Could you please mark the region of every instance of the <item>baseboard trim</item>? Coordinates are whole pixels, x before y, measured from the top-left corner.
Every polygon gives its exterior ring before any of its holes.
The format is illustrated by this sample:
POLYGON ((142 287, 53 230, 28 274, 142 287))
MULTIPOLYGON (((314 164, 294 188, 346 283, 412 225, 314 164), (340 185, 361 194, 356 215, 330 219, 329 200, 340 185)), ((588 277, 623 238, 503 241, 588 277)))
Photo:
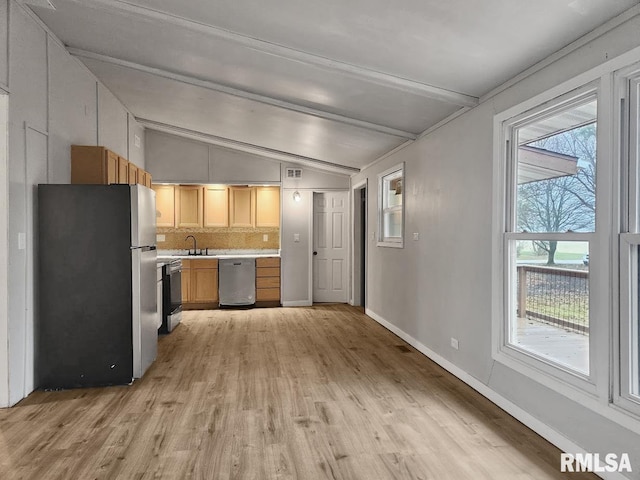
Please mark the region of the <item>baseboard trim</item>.
MULTIPOLYGON (((365 308, 365 313, 379 324, 405 341, 423 354, 482 395, 532 430, 541 436, 564 452, 577 453, 586 453, 586 451, 571 440, 547 425, 469 374, 430 349, 420 342, 369 308, 365 308)), ((619 472, 598 472, 597 475, 606 480, 629 480, 619 472)))
POLYGON ((282 304, 283 307, 301 307, 312 306, 312 302, 311 302, 307 300, 303 300, 301 301, 283 301, 282 304))

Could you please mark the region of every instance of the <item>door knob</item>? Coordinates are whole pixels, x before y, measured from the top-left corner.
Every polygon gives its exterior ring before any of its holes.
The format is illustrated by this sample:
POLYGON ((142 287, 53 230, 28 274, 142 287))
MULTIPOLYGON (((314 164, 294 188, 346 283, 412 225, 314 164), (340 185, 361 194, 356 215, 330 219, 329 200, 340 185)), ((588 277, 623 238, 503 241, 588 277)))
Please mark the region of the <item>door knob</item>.
POLYGON ((313 255, 317 255, 318 253, 319 252, 315 251, 314 250, 313 255))

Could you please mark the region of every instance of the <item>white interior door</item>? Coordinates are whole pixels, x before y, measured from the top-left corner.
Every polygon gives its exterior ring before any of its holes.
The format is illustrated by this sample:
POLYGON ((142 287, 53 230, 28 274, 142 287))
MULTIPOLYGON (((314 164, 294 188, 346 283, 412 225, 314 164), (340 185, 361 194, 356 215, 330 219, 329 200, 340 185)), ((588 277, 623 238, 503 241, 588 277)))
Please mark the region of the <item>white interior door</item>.
POLYGON ((347 283, 348 247, 347 208, 348 191, 337 191, 339 192, 314 193, 313 230, 313 302, 324 302, 347 303, 347 283))

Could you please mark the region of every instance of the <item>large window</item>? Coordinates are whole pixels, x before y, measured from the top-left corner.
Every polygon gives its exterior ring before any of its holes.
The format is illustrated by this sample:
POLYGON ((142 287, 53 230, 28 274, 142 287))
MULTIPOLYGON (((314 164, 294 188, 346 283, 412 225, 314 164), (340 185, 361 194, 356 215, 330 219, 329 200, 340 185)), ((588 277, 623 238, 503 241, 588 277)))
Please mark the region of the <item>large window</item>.
POLYGON ((378 177, 378 190, 379 194, 378 211, 379 218, 378 239, 378 246, 387 246, 401 248, 403 247, 404 228, 404 191, 403 187, 404 179, 404 165, 400 164, 382 173, 378 177))
POLYGON ((618 403, 635 412, 640 414, 640 207, 639 203, 640 197, 640 73, 638 72, 625 78, 625 104, 629 106, 623 128, 623 134, 627 134, 629 140, 621 155, 628 158, 626 178, 629 180, 623 184, 623 221, 620 245, 620 267, 621 289, 619 342, 620 348, 620 367, 618 403))
POLYGON ((505 123, 507 187, 504 240, 505 264, 505 301, 504 347, 532 362, 588 379, 591 374, 591 348, 590 335, 595 319, 591 310, 590 267, 596 230, 597 94, 592 89, 560 99, 520 115, 505 123))

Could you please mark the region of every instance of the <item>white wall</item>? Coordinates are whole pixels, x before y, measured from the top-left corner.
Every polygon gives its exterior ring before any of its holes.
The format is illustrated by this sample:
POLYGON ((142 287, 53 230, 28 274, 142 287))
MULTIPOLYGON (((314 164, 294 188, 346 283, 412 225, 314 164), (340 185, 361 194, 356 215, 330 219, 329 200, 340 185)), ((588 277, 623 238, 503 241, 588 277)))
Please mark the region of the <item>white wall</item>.
POLYGON ((352 177, 353 184, 368 178, 368 220, 369 224, 366 304, 371 315, 417 345, 433 358, 457 372, 476 388, 510 402, 515 412, 539 424, 548 438, 566 440, 589 452, 629 452, 633 466, 632 478, 640 478, 640 435, 587 407, 587 403, 568 398, 492 360, 492 242, 495 237, 492 231, 493 135, 493 115, 522 102, 640 45, 640 17, 634 18, 512 86, 381 162, 352 177), (371 236, 377 227, 377 174, 401 161, 405 162, 406 207, 405 249, 377 248, 371 236), (450 337, 459 339, 460 350, 450 348, 450 337), (413 232, 420 232, 420 241, 413 241, 413 232))
POLYGON ((6 90, 9 83, 8 74, 9 76, 8 65, 8 26, 9 4, 7 0, 1 0, 0 3, 0 88, 6 90))
POLYGON ((195 183, 244 184, 251 183, 280 183, 280 163, 264 157, 234 150, 152 130, 147 130, 146 134, 147 162, 147 169, 152 175, 154 182, 195 183))
POLYGON ((281 238, 282 266, 282 303, 286 306, 312 305, 313 301, 312 294, 311 263, 313 212, 313 191, 342 190, 348 190, 350 185, 348 176, 334 174, 310 168, 283 164, 282 169, 282 215, 281 238), (302 168, 302 177, 298 179, 286 179, 286 167, 302 168), (296 190, 301 194, 301 200, 297 202, 293 200, 293 194, 296 190), (294 241, 294 235, 299 235, 299 242, 294 241))
POLYGON ((183 183, 221 183, 226 184, 259 183, 280 183, 282 187, 282 217, 281 232, 282 280, 281 297, 284 305, 308 305, 312 304, 310 274, 312 207, 312 191, 337 190, 349 190, 350 180, 347 175, 335 174, 307 167, 302 167, 303 173, 301 179, 286 179, 285 172, 287 166, 302 168, 298 165, 288 165, 266 158, 160 132, 146 130, 146 153, 147 169, 152 175, 154 182, 183 183), (293 193, 298 189, 302 197, 300 202, 293 202, 293 193), (299 234, 300 242, 293 242, 294 234, 299 234))
POLYGON ((145 151, 145 129, 135 119, 133 115, 129 113, 128 116, 128 147, 126 155, 129 161, 146 170, 145 151))
POLYGON ((207 144, 147 129, 145 137, 145 147, 147 155, 146 169, 152 176, 154 182, 185 183, 209 183, 209 156, 207 144))
POLYGON ((74 144, 81 145, 97 145, 97 110, 96 93, 97 83, 95 77, 75 59, 69 56, 62 46, 50 38, 49 45, 50 73, 49 94, 50 123, 49 128, 49 182, 54 183, 69 183, 71 178, 70 163, 70 146, 74 144))
MULTIPOLYGON (((26 304, 32 295, 34 280, 26 273, 33 254, 33 239, 27 244, 19 246, 19 237, 26 241, 30 221, 27 217, 27 211, 30 207, 29 188, 27 184, 27 158, 30 148, 26 141, 33 141, 41 147, 40 135, 32 129, 47 132, 47 36, 16 3, 10 4, 10 25, 9 52, 10 70, 9 87, 10 91, 9 118, 9 276, 9 382, 10 404, 16 403, 33 389, 33 305, 26 304)), ((47 158, 33 159, 40 164, 30 165, 34 169, 39 170, 46 166, 47 158)))
MULTIPOLYGON (((5 326, 0 313, 0 343, 8 345, 6 353, 0 346, 0 407, 15 403, 30 393, 36 385, 34 377, 34 325, 37 320, 37 183, 64 182, 70 181, 69 150, 71 143, 97 144, 98 133, 108 147, 126 156, 128 133, 127 112, 84 66, 68 55, 57 41, 35 21, 25 8, 14 1, 9 1, 9 26, 7 30, 5 11, 6 1, 0 1, 0 85, 3 81, 3 73, 8 70, 9 108, 8 208, 2 204, 8 213, 7 243, 8 312, 5 326), (2 52, 7 40, 2 35, 9 30, 9 56, 7 65, 2 52), (8 372, 8 380, 6 385, 3 378, 8 372), (97 97, 96 84, 101 91, 97 97)), ((5 252, 0 251, 0 268, 5 252)), ((0 279, 0 300, 4 297, 0 279)), ((4 175, 0 166, 0 183, 4 175)), ((4 189, 0 187, 0 203, 4 189)))
POLYGON ((128 112, 115 96, 105 87, 101 84, 98 84, 98 100, 97 104, 98 114, 98 145, 104 146, 121 156, 127 157, 129 148, 128 139, 129 132, 128 125, 128 112))

